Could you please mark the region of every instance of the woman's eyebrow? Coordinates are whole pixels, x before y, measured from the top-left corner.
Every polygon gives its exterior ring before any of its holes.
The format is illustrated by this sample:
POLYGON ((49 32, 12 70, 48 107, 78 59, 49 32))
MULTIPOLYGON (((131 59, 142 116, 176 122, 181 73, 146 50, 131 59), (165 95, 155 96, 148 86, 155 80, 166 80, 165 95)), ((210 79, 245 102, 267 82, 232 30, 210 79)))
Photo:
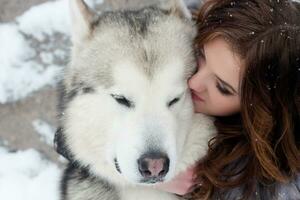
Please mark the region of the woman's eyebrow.
POLYGON ((230 89, 231 89, 233 93, 238 94, 238 93, 230 84, 226 82, 216 75, 215 75, 219 81, 230 89))

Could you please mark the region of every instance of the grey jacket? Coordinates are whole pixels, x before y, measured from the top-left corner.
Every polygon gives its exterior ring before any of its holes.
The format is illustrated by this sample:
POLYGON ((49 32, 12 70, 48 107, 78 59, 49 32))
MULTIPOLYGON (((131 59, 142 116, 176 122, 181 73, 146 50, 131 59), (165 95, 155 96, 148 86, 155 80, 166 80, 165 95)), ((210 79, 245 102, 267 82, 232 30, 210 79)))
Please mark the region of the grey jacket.
MULTIPOLYGON (((300 174, 296 179, 287 184, 279 184, 267 185, 257 184, 256 191, 255 193, 251 195, 250 200, 300 200, 300 174)), ((213 199, 218 200, 237 200, 241 199, 241 188, 237 188, 229 191, 222 191, 216 192, 216 193, 213 198, 213 199)))

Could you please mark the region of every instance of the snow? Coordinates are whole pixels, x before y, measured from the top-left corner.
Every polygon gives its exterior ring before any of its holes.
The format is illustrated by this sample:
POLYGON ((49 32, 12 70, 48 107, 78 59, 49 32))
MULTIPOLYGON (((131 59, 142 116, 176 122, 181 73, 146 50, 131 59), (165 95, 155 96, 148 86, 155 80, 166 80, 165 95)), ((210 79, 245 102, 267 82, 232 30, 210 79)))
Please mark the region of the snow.
MULTIPOLYGON (((17 101, 42 88, 47 85, 54 86, 60 80, 62 68, 67 64, 69 47, 70 15, 68 0, 59 0, 55 1, 51 1, 35 6, 24 12, 21 16, 17 17, 15 22, 0 24, 0 42, 1 46, 0 51, 0 104, 17 101)), ((93 7, 102 3, 104 0, 87 0, 87 3, 93 7)))
MULTIPOLYGON (((9 23, 0 23, 0 105, 20 100, 48 85, 55 86, 60 78, 62 70, 68 59, 69 37, 69 15, 68 0, 58 0, 56 1, 51 1, 32 7, 16 18, 16 20, 9 23)), ((54 163, 45 159, 42 154, 33 149, 11 152, 6 149, 9 145, 7 141, 1 138, 0 143, 0 200, 59 200, 59 182, 61 178, 61 169, 54 163)), ((33 129, 34 128, 43 142, 52 146, 54 136, 55 128, 43 120, 37 119, 32 122, 33 129)), ((64 158, 60 157, 58 161, 67 162, 64 158)), ((94 5, 98 4, 101 1, 97 1, 94 5)))
POLYGON ((69 9, 67 0, 58 0, 60 1, 49 2, 36 6, 32 7, 21 16, 17 18, 17 22, 20 30, 25 33, 32 34, 41 41, 43 40, 45 35, 52 35, 56 32, 64 33, 68 35, 70 28, 69 9))
POLYGON ((46 122, 42 120, 38 119, 36 119, 36 120, 32 122, 32 124, 37 133, 40 135, 41 140, 48 144, 48 145, 53 146, 54 137, 55 133, 55 128, 50 125, 46 122))
POLYGON ((0 147, 0 199, 5 200, 58 200, 59 194, 59 182, 61 175, 61 170, 57 166, 42 158, 40 154, 36 150, 30 149, 25 151, 9 152, 5 149, 0 147))
MULTIPOLYGON (((0 25, 0 41, 1 45, 0 52, 0 103, 4 103, 16 101, 27 96, 33 92, 38 90, 46 85, 55 85, 59 79, 61 70, 63 66, 59 66, 53 63, 55 54, 49 50, 51 47, 51 43, 46 44, 44 48, 39 50, 31 45, 33 39, 42 42, 49 37, 54 37, 54 33, 59 33, 68 37, 69 27, 69 12, 67 0, 59 0, 61 1, 48 2, 31 8, 22 15, 18 17, 16 22, 9 23, 0 25), (40 57, 40 62, 36 57, 40 57)), ((61 60, 63 59, 68 55, 60 53, 61 60)))
MULTIPOLYGON (((58 0, 54 1, 49 1, 32 7, 16 18, 15 20, 8 23, 0 23, 0 105, 21 100, 34 92, 39 90, 46 86, 55 86, 60 79, 63 67, 67 64, 70 46, 69 35, 70 25, 68 0, 58 0)), ((0 137, 0 200, 59 200, 59 183, 62 172, 58 165, 48 160, 40 153, 34 149, 11 151, 7 151, 10 145, 5 139, 0 137)), ((36 119, 31 124, 40 139, 47 144, 52 146, 55 131, 55 127, 40 119, 36 119)), ((88 4, 93 7, 103 3, 103 0, 88 0, 88 4)), ((58 159, 62 164, 67 162, 61 155, 58 159)))
POLYGON ((50 64, 53 63, 54 57, 52 53, 45 52, 41 52, 43 53, 40 53, 40 55, 42 62, 46 64, 50 64))
POLYGON ((55 78, 60 70, 59 66, 54 66, 43 69, 43 67, 36 62, 29 59, 35 56, 35 52, 29 45, 26 41, 24 37, 19 31, 17 26, 13 24, 2 24, 0 27, 0 45, 1 43, 0 53, 0 103, 5 103, 9 101, 14 101, 18 99, 22 98, 26 96, 31 92, 35 91, 39 89, 43 86, 47 84, 55 84, 55 78))

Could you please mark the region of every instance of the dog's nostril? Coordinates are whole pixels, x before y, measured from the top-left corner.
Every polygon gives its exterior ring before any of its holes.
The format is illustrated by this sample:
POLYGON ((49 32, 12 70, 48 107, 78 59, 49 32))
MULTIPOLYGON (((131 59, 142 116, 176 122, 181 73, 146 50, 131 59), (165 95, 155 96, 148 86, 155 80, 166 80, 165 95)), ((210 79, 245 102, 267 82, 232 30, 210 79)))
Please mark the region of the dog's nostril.
POLYGON ((161 170, 163 171, 159 172, 159 176, 165 176, 166 172, 166 170, 161 170))
POLYGON ((169 169, 169 158, 165 155, 161 153, 148 153, 146 154, 145 154, 138 159, 138 167, 141 174, 144 178, 155 178, 164 177, 167 173, 169 169))
POLYGON ((151 171, 147 170, 140 170, 140 171, 144 178, 145 177, 151 177, 151 171))

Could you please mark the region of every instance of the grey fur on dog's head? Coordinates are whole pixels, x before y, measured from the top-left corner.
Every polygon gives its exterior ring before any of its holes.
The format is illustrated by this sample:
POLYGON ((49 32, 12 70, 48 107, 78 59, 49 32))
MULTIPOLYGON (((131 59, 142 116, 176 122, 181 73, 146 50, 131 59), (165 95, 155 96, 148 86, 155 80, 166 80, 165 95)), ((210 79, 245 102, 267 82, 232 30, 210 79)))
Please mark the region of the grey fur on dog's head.
MULTIPOLYGON (((131 11, 108 12, 101 14, 97 14, 92 11, 80 0, 75 0, 70 2, 73 9, 72 43, 73 42, 71 67, 72 71, 71 77, 67 77, 66 89, 74 88, 74 86, 83 83, 92 85, 99 84, 108 87, 113 84, 113 80, 109 75, 115 60, 120 60, 124 58, 129 58, 139 63, 141 68, 151 77, 156 69, 172 58, 164 57, 170 49, 177 49, 172 56, 183 56, 191 53, 192 39, 196 33, 187 17, 186 10, 181 12, 177 5, 162 3, 161 5, 164 9, 157 7, 149 7, 141 10, 131 11), (90 72, 89 74, 85 74, 86 80, 78 80, 78 72, 82 78, 82 70, 90 72), (115 55, 113 59, 111 55, 115 55)), ((187 67, 186 75, 190 76, 195 67, 194 60, 185 60, 187 67)))

